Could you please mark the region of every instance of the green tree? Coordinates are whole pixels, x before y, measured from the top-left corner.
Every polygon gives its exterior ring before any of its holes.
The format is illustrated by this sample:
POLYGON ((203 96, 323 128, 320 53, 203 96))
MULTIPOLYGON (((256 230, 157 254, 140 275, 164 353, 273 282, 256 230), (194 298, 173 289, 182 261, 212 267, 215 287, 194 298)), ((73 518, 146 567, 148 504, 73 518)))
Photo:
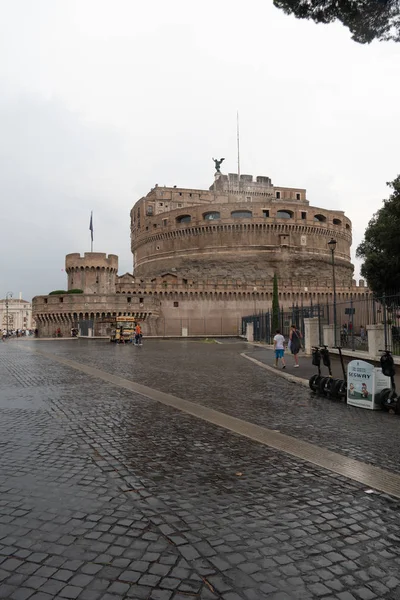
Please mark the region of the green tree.
POLYGON ((274 5, 288 14, 293 14, 296 18, 310 19, 317 23, 327 24, 337 20, 350 30, 353 40, 360 43, 369 43, 375 39, 400 41, 400 0, 274 0, 274 5))
POLYGON ((278 286, 278 280, 275 272, 273 280, 273 288, 272 311, 272 334, 274 335, 276 330, 280 327, 279 323, 280 319, 279 309, 278 286))
POLYGON ((374 214, 367 227, 364 239, 357 249, 356 256, 364 260, 360 273, 365 277, 371 290, 378 295, 393 293, 393 291, 400 291, 400 175, 394 181, 387 184, 394 190, 389 199, 383 200, 383 207, 374 214))

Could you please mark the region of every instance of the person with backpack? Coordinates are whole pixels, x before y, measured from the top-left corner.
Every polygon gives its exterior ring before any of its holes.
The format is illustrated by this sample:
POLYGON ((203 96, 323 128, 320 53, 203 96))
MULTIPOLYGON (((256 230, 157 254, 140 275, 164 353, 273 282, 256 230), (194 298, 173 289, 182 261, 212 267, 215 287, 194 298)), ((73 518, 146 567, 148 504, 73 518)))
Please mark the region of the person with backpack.
POLYGON ((294 368, 299 368, 298 355, 299 352, 302 347, 302 341, 301 343, 302 337, 301 333, 296 327, 296 325, 292 324, 291 327, 289 339, 289 346, 290 350, 294 357, 295 363, 294 368))

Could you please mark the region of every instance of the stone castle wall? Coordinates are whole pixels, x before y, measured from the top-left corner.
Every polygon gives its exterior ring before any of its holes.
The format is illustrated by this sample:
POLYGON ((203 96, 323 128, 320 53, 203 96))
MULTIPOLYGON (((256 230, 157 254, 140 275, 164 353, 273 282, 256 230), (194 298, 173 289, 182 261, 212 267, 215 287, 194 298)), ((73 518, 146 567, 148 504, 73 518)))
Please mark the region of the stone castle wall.
POLYGON ((155 187, 148 195, 137 202, 131 212, 131 246, 134 257, 134 274, 140 276, 156 276, 168 271, 173 271, 184 277, 208 278, 271 279, 275 271, 280 279, 298 278, 303 279, 331 277, 331 256, 327 243, 333 236, 337 241, 335 256, 339 278, 352 280, 353 266, 350 261, 351 233, 351 221, 340 211, 332 211, 310 206, 305 197, 305 190, 294 191, 289 188, 275 188, 261 182, 249 183, 249 190, 225 188, 229 183, 221 183, 218 177, 216 190, 205 191, 155 187))
POLYGON ((83 257, 78 253, 71 253, 66 256, 65 266, 65 270, 68 276, 68 290, 75 289, 82 289, 85 293, 94 294, 108 294, 115 293, 115 284, 118 271, 118 256, 111 254, 91 252, 86 252, 83 257))

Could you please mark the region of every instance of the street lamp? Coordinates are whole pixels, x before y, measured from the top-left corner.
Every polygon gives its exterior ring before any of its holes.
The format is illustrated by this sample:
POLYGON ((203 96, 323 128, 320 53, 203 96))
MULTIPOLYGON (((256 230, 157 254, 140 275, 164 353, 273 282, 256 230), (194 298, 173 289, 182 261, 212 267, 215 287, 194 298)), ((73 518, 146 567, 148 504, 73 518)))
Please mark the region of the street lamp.
POLYGON ((10 300, 13 296, 13 293, 11 292, 7 292, 6 295, 6 322, 7 338, 8 340, 9 334, 9 298, 10 300))
POLYGON ((336 300, 336 291, 335 268, 335 264, 334 255, 337 243, 336 239, 330 238, 332 239, 328 242, 328 246, 331 252, 332 260, 333 284, 333 302, 334 316, 333 314, 334 320, 334 346, 337 347, 337 323, 336 300))

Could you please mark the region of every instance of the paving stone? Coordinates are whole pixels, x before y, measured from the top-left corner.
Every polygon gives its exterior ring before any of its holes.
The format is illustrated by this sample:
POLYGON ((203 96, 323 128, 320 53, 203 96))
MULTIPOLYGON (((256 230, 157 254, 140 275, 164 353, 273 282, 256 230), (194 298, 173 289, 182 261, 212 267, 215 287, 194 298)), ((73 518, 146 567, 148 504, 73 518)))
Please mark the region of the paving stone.
POLYGON ((161 578, 159 576, 151 574, 145 574, 139 579, 138 583, 143 586, 147 586, 151 588, 155 588, 159 583, 161 578))
POLYGON ((369 589, 364 587, 362 588, 358 588, 354 590, 354 593, 356 597, 361 599, 362 600, 373 600, 377 598, 376 594, 369 589))
POLYGON ((41 586, 40 591, 46 593, 51 594, 54 596, 58 594, 66 585, 66 583, 58 580, 53 579, 49 579, 41 586))
POLYGON ((11 596, 12 600, 28 600, 35 592, 31 589, 23 587, 20 587, 13 592, 11 596))
POLYGON ((172 597, 172 592, 171 592, 167 590, 153 590, 150 595, 149 600, 170 600, 172 597))
POLYGON ((89 563, 82 566, 82 573, 89 575, 96 575, 102 568, 102 566, 94 563, 89 563))
POLYGON ((9 598, 14 594, 17 589, 16 586, 6 585, 8 584, 4 584, 0 585, 0 598, 8 599, 9 598))
POLYGON ((107 589, 107 593, 114 594, 122 596, 129 590, 130 586, 129 584, 117 581, 117 582, 112 583, 110 587, 107 589))
POLYGON ((38 589, 40 588, 46 583, 47 579, 44 577, 40 577, 33 575, 26 580, 25 585, 26 587, 34 589, 38 589))
POLYGON ((181 582, 179 579, 170 577, 165 577, 160 581, 159 586, 160 588, 164 588, 170 590, 172 590, 177 589, 181 582))
POLYGON ((83 588, 69 585, 68 585, 62 589, 59 595, 63 597, 64 598, 70 599, 74 599, 78 597, 81 593, 83 590, 83 588))

